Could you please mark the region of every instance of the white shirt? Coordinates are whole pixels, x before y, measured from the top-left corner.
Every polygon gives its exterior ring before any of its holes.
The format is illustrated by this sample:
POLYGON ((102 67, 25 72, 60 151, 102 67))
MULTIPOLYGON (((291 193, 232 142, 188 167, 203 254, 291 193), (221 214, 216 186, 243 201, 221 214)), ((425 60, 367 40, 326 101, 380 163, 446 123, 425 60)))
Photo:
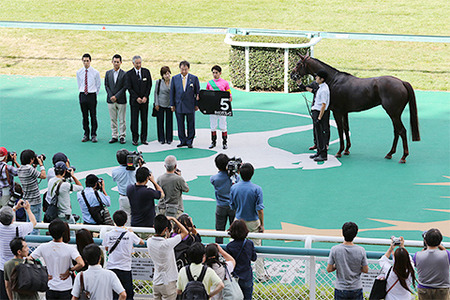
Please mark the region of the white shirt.
MULTIPOLYGON (((393 288, 392 285, 399 279, 395 273, 392 269, 387 280, 386 287, 386 291, 391 289, 387 294, 385 300, 400 300, 411 299, 412 295, 411 293, 402 287, 399 281, 398 281, 393 288)), ((382 269, 381 274, 384 274, 385 278, 392 265, 391 261, 384 255, 379 259, 379 263, 382 269)), ((411 274, 406 281, 408 287, 412 284, 411 274)), ((412 260, 411 263, 412 265, 412 260)))
POLYGON ((116 227, 105 234, 102 245, 110 250, 117 240, 122 233, 126 232, 117 246, 113 252, 108 256, 107 269, 116 269, 126 271, 131 271, 131 267, 132 259, 131 257, 133 249, 133 244, 139 244, 141 239, 134 233, 129 231, 122 227, 116 227))
POLYGON ((47 267, 48 274, 52 276, 52 279, 48 281, 48 286, 50 290, 59 291, 66 291, 72 289, 72 280, 70 276, 65 280, 60 280, 60 274, 65 273, 68 269, 72 267, 72 261, 81 256, 74 245, 70 245, 62 242, 58 242, 50 241, 50 242, 42 244, 31 253, 31 257, 35 259, 39 258, 43 258, 47 267))
POLYGON ((119 68, 117 71, 113 69, 113 73, 114 83, 116 83, 120 70, 119 68))
POLYGON ((142 79, 142 68, 139 69, 139 70, 135 68, 134 68, 136 75, 139 76, 140 79, 142 79))
MULTIPOLYGON (((100 75, 98 71, 91 67, 90 67, 86 70, 88 70, 88 93, 94 93, 98 94, 100 90, 101 84, 100 75)), ((86 68, 82 67, 84 68, 79 69, 76 74, 78 86, 78 89, 80 93, 84 93, 85 91, 85 76, 86 68)))
MULTIPOLYGON (((63 182, 60 187, 59 191, 58 202, 58 207, 59 211, 58 216, 61 217, 72 214, 70 197, 70 193, 73 191, 77 192, 83 190, 83 186, 74 184, 67 182, 63 182)), ((48 183, 48 187, 47 194, 50 199, 51 200, 55 194, 59 183, 62 179, 57 177, 53 177, 48 183)))
MULTIPOLYGON (((119 294, 125 291, 121 283, 116 274, 109 270, 105 270, 98 264, 93 266, 89 266, 87 270, 83 272, 83 281, 85 290, 89 292, 91 300, 98 300, 113 299, 113 291, 119 294)), ((80 297, 81 289, 80 279, 80 275, 78 274, 75 279, 72 291, 72 295, 78 298, 80 297)))
POLYGON ((147 246, 149 253, 149 255, 152 260, 154 264, 154 268, 153 285, 166 285, 170 282, 176 281, 178 277, 178 271, 177 269, 174 251, 175 246, 181 242, 181 235, 175 235, 177 236, 167 239, 161 237, 153 236, 147 240, 147 246))
POLYGON ((4 272, 4 263, 14 258, 13 254, 10 247, 10 243, 16 236, 16 228, 19 227, 19 237, 23 237, 27 235, 33 231, 33 225, 30 221, 29 223, 19 225, 13 224, 6 226, 0 223, 0 270, 4 272))
POLYGON ((325 109, 328 109, 329 104, 330 100, 330 93, 328 85, 324 82, 324 83, 319 84, 319 88, 316 94, 314 104, 311 109, 312 110, 316 110, 320 111, 323 103, 327 104, 326 105, 325 109))

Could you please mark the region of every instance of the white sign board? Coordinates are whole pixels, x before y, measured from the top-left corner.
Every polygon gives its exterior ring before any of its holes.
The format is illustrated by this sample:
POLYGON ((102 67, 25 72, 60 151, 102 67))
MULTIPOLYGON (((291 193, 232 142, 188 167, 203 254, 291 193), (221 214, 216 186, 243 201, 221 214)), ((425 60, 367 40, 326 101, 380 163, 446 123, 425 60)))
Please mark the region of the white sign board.
POLYGON ((140 280, 151 280, 153 279, 153 275, 154 265, 151 259, 149 258, 137 258, 133 257, 132 260, 132 273, 133 279, 140 280))

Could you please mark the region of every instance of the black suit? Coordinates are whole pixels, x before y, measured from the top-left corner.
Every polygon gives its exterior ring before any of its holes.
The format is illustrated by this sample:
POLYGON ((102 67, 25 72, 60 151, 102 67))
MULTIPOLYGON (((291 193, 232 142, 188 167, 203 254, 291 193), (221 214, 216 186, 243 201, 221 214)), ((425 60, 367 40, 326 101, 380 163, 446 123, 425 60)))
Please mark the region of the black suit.
POLYGON ((136 70, 133 68, 127 72, 126 76, 127 80, 127 88, 129 92, 130 96, 131 120, 131 124, 132 138, 133 142, 137 142, 139 138, 138 124, 139 114, 140 112, 141 120, 141 132, 140 137, 142 142, 147 140, 148 122, 148 117, 149 97, 152 85, 152 80, 151 75, 149 70, 145 68, 142 68, 139 70, 140 74, 140 78, 137 74, 136 70), (137 102, 137 98, 142 98, 144 97, 148 98, 146 102, 141 104, 137 102))

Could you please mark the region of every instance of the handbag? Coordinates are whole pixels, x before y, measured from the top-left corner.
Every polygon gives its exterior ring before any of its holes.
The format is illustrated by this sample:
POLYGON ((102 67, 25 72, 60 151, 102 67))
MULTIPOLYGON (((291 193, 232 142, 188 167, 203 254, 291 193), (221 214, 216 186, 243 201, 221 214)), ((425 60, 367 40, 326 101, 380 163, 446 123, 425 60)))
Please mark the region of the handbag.
POLYGON ((231 276, 226 265, 224 265, 225 271, 226 271, 226 275, 223 281, 224 283, 224 287, 222 291, 222 296, 224 300, 243 300, 244 298, 243 293, 238 283, 238 278, 231 276))
POLYGON ((80 276, 80 290, 81 290, 80 294, 78 298, 80 300, 89 300, 90 298, 90 293, 85 289, 84 285, 84 281, 83 272, 80 272, 78 276, 80 276))
POLYGON ((25 294, 29 295, 33 294, 37 292, 43 292, 47 291, 48 287, 48 275, 47 268, 43 266, 39 261, 26 259, 21 263, 20 263, 12 270, 11 277, 11 286, 12 290, 21 294, 25 294))
POLYGON ((82 196, 90 214, 96 223, 96 224, 101 225, 114 225, 113 221, 112 220, 108 209, 103 204, 101 201, 97 191, 93 191, 99 204, 98 206, 90 206, 85 195, 84 189, 81 193, 82 196))
POLYGON ((386 296, 389 291, 395 286, 398 281, 398 280, 390 287, 388 291, 386 291, 387 280, 392 269, 392 267, 391 267, 388 272, 385 279, 375 279, 374 284, 373 284, 369 298, 369 300, 376 300, 385 299, 386 296))
MULTIPOLYGON (((58 203, 59 190, 61 185, 63 181, 61 180, 58 184, 55 194, 52 198, 50 203, 47 208, 44 217, 44 221, 45 223, 49 223, 58 217, 59 212, 58 203)), ((55 183, 52 189, 54 188, 56 183, 55 183)))

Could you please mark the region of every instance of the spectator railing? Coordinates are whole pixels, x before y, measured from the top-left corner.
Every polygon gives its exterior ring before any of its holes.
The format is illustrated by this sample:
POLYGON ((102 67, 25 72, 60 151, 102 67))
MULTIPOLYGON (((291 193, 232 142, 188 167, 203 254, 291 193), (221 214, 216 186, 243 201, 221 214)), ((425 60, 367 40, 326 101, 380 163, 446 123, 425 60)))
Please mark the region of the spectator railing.
MULTIPOLYGON (((264 246, 256 247, 258 258, 264 260, 264 276, 259 278, 254 268, 254 290, 253 299, 333 299, 335 272, 329 274, 326 270, 329 249, 313 249, 312 244, 316 242, 337 243, 344 242, 342 237, 304 235, 262 233, 250 233, 248 238, 270 240, 295 241, 304 242, 304 248, 284 247, 270 247, 264 246)), ((143 298, 151 298, 153 268, 145 246, 136 246, 133 256, 133 271, 136 299, 143 298)), ((385 252, 366 251, 369 264, 369 274, 363 274, 363 289, 367 297, 373 282, 380 270, 378 260, 385 252)), ((71 230, 77 230, 83 228, 99 233, 99 238, 94 239, 95 243, 101 245, 103 236, 112 226, 75 224, 70 226, 71 230)), ((355 238, 354 243, 362 245, 390 245, 391 239, 355 238)), ((26 239, 31 249, 35 248, 40 244, 51 240, 51 236, 34 236, 28 235, 26 239)), ((197 230, 202 237, 229 237, 227 233, 208 230, 197 230)), ((154 234, 154 228, 141 228, 133 227, 133 231, 139 234, 154 234)), ((405 246, 423 248, 423 241, 410 240, 405 240, 405 246)), ((49 224, 39 223, 35 228, 42 229, 47 229, 49 224)), ((443 243, 446 248, 450 248, 450 243, 443 243)), ((71 243, 75 243, 75 239, 71 238, 71 243)))

